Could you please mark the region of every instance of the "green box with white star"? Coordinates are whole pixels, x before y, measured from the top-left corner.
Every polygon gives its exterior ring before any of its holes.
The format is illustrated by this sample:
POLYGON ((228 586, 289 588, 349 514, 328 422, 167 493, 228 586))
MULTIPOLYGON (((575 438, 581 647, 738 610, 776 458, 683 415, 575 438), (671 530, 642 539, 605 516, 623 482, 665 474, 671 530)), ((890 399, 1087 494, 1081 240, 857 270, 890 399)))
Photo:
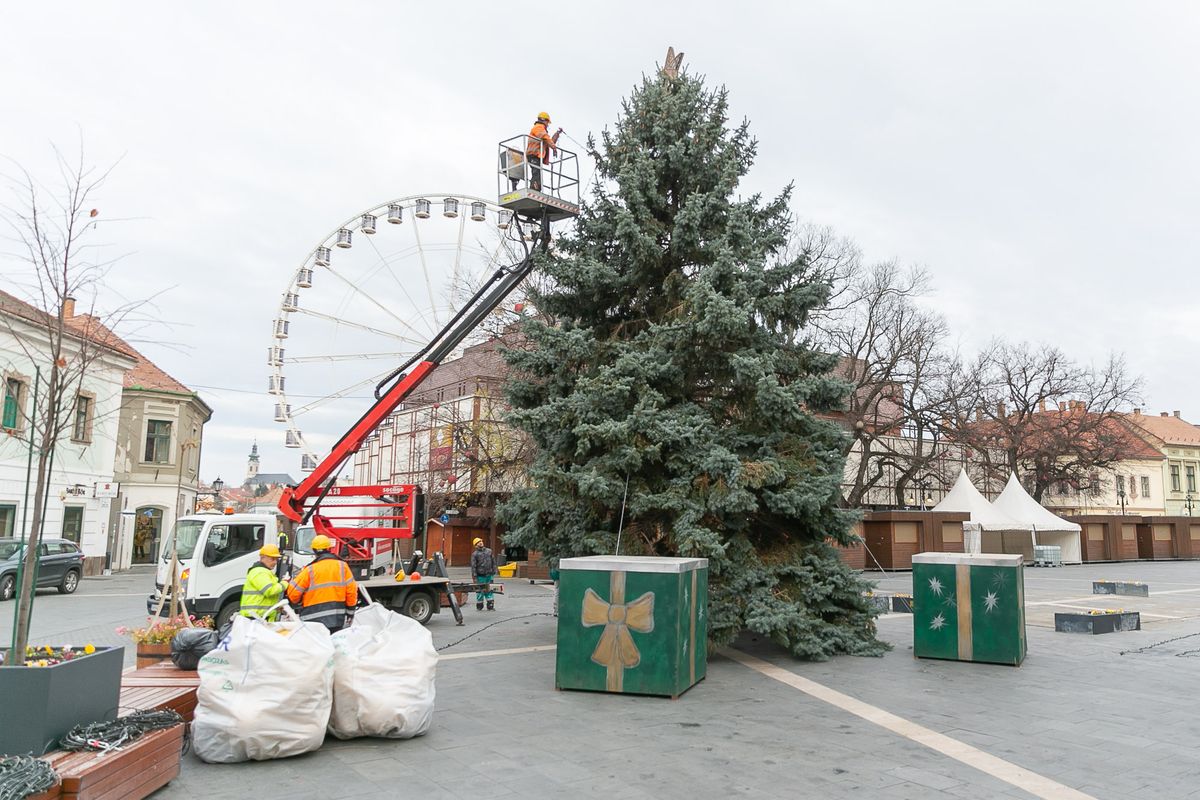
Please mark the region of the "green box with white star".
POLYGON ((556 688, 676 697, 705 677, 707 661, 707 559, 699 558, 593 556, 563 559, 559 563, 559 606, 556 663, 556 688))
POLYGON ((1004 664, 1020 666, 1026 654, 1026 644, 1022 555, 923 553, 912 556, 913 593, 914 655, 918 657, 1004 664))

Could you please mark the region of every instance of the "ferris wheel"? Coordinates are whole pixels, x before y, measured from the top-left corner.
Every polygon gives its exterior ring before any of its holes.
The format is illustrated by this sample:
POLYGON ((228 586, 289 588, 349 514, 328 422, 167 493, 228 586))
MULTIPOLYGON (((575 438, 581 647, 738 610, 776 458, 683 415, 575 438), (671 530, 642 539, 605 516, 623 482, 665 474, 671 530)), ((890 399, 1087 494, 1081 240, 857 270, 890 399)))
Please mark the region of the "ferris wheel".
POLYGON ((373 398, 374 387, 436 335, 482 282, 498 268, 513 264, 523 255, 521 226, 514 221, 513 212, 485 199, 461 194, 431 193, 390 200, 353 215, 317 243, 290 277, 274 318, 268 353, 268 392, 274 396, 274 420, 284 427, 284 447, 300 450, 302 472, 310 472, 345 428, 373 398))

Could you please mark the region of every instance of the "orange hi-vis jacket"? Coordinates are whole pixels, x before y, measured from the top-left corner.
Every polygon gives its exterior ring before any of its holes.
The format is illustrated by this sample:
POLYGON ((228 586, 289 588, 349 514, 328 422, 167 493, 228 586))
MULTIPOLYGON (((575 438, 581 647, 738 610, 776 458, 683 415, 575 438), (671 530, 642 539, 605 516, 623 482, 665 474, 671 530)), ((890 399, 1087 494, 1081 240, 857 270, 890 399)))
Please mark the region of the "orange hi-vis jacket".
POLYGON ((543 161, 547 160, 552 150, 556 148, 556 141, 549 135, 547 125, 539 120, 531 129, 527 143, 527 157, 538 157, 543 161))
POLYGON ((347 612, 357 606, 358 590, 349 567, 344 561, 329 553, 322 553, 312 562, 304 567, 288 587, 289 602, 302 604, 299 616, 302 620, 320 622, 333 629, 338 629, 344 624, 347 612))

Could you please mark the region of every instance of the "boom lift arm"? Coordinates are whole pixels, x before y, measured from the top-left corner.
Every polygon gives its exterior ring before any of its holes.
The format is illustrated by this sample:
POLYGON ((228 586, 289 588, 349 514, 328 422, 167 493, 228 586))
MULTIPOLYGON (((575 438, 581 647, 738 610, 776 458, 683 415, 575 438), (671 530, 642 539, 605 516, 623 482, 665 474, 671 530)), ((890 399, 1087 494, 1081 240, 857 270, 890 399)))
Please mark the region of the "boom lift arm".
MULTIPOLYGON (((550 218, 543 212, 539 220, 532 221, 539 226, 531 247, 526 248, 525 257, 515 265, 499 268, 438 334, 406 363, 380 382, 375 391, 376 401, 338 442, 307 478, 295 487, 285 487, 278 507, 285 517, 297 523, 312 522, 316 532, 344 541, 412 535, 411 494, 407 503, 387 502, 384 496, 401 489, 412 491, 413 487, 334 487, 337 475, 347 460, 355 454, 367 439, 389 416, 429 375, 532 271, 535 253, 548 247, 550 218), (375 495, 380 502, 373 507, 396 509, 399 513, 381 517, 350 517, 358 519, 379 519, 400 523, 391 528, 340 527, 328 516, 318 513, 322 502, 331 491, 336 495, 375 495)), ((523 242, 518 221, 518 240, 523 242)))

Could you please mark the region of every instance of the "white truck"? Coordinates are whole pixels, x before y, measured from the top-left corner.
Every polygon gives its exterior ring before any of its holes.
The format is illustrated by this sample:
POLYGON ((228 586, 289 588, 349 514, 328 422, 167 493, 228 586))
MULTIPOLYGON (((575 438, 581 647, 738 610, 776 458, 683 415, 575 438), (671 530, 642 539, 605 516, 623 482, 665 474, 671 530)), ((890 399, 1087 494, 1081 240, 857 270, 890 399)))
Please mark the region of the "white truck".
MULTIPOLYGON (((169 613, 171 581, 170 567, 173 550, 179 561, 182 608, 198 617, 212 616, 220 628, 238 611, 245 575, 258 559, 258 550, 265 544, 275 544, 291 558, 293 573, 311 561, 312 529, 305 527, 298 529, 295 543, 286 535, 280 536, 278 517, 273 514, 223 514, 215 511, 180 517, 162 547, 163 556, 157 566, 155 590, 146 600, 149 615, 169 613)), ((423 576, 419 580, 398 582, 390 575, 379 575, 383 565, 378 558, 356 576, 361 590, 366 588, 369 598, 424 623, 441 610, 441 596, 447 594, 449 579, 423 576)))

